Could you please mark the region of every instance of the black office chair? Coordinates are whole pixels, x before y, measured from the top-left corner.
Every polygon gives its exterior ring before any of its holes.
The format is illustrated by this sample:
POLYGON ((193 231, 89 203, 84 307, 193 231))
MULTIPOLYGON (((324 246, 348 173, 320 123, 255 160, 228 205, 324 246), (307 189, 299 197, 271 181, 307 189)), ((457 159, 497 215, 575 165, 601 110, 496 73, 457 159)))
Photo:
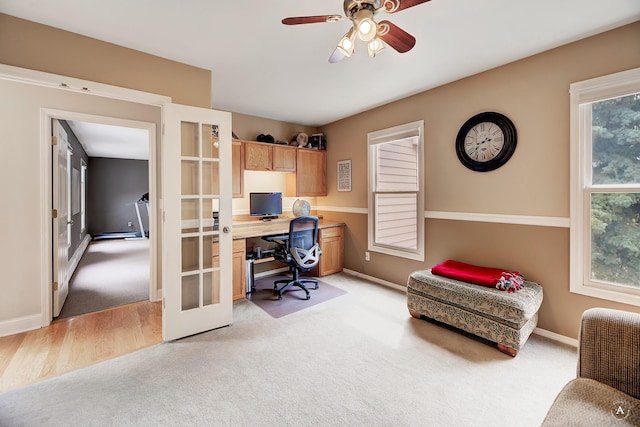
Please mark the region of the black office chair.
POLYGON ((278 299, 281 299, 284 292, 295 286, 304 290, 306 294, 306 299, 310 299, 310 293, 305 283, 315 284, 314 289, 318 289, 318 281, 311 279, 299 279, 299 273, 309 271, 318 264, 320 258, 321 252, 320 248, 317 242, 318 228, 318 217, 303 216, 293 219, 290 223, 288 240, 276 247, 274 254, 275 259, 288 265, 292 274, 292 279, 275 280, 274 285, 274 290, 278 295, 278 299), (278 284, 285 284, 279 289, 278 284))

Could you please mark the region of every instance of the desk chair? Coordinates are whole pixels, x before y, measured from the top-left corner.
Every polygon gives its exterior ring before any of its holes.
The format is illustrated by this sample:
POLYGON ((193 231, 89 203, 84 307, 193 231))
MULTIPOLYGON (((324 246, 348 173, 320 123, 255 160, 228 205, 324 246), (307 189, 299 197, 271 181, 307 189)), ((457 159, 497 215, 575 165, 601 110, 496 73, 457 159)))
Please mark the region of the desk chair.
POLYGON ((321 252, 320 248, 317 242, 318 228, 318 217, 303 216, 293 219, 290 223, 288 239, 281 242, 275 250, 274 255, 275 259, 288 265, 292 274, 292 279, 276 280, 274 283, 274 290, 278 295, 278 299, 281 299, 284 292, 295 286, 304 290, 306 294, 306 299, 310 299, 310 293, 304 283, 311 283, 316 285, 314 289, 318 289, 318 281, 311 279, 299 279, 299 273, 309 271, 318 264, 320 258, 321 252), (285 284, 279 289, 278 284, 285 284))

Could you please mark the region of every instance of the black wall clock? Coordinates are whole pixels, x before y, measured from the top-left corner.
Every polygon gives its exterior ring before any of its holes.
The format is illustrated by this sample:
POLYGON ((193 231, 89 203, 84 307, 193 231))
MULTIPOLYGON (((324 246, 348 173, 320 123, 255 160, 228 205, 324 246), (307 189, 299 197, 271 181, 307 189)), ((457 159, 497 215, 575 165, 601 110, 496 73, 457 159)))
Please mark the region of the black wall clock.
POLYGON ((515 151, 517 140, 517 135, 515 127, 511 120, 502 114, 495 112, 483 112, 472 117, 463 124, 456 137, 456 153, 461 163, 468 168, 475 171, 484 172, 495 170, 507 162, 515 151))

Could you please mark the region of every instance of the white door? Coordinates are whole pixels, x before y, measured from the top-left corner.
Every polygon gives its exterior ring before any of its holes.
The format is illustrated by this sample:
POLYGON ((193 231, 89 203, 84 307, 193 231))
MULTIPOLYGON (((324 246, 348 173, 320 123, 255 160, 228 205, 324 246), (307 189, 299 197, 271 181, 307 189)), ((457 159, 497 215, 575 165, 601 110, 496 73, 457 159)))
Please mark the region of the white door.
POLYGON ((165 128, 163 143, 163 169, 162 173, 164 230, 163 251, 164 286, 163 291, 163 337, 165 342, 232 324, 232 287, 231 176, 232 159, 231 142, 231 113, 174 104, 165 104, 163 111, 163 121, 165 128), (214 225, 213 212, 219 212, 219 224, 214 225))
POLYGON ((69 199, 68 189, 69 177, 69 171, 67 162, 69 146, 66 132, 58 120, 53 120, 52 160, 53 188, 52 206, 53 212, 52 229, 54 254, 53 267, 53 317, 58 316, 67 297, 69 290, 69 278, 67 273, 68 265, 68 255, 70 243, 69 235, 70 223, 68 211, 69 199))

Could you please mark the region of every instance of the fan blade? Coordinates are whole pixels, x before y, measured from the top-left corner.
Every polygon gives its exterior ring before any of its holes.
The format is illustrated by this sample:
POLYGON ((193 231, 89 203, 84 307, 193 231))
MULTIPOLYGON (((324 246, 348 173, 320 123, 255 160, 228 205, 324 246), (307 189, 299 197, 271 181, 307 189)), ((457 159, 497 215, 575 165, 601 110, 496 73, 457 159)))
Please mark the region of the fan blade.
POLYGON ((322 15, 318 16, 293 17, 283 19, 282 24, 289 25, 308 24, 312 23, 333 22, 343 19, 343 17, 339 15, 322 15))
POLYGON ((345 58, 345 55, 340 52, 338 48, 335 48, 329 59, 328 58, 329 63, 335 63, 340 61, 345 58))
POLYGON ((387 20, 385 20, 378 23, 378 28, 377 35, 387 44, 400 53, 404 53, 410 50, 414 47, 416 40, 413 36, 387 20))
POLYGON ((431 0, 384 0, 382 7, 387 13, 393 13, 427 2, 431 0))

